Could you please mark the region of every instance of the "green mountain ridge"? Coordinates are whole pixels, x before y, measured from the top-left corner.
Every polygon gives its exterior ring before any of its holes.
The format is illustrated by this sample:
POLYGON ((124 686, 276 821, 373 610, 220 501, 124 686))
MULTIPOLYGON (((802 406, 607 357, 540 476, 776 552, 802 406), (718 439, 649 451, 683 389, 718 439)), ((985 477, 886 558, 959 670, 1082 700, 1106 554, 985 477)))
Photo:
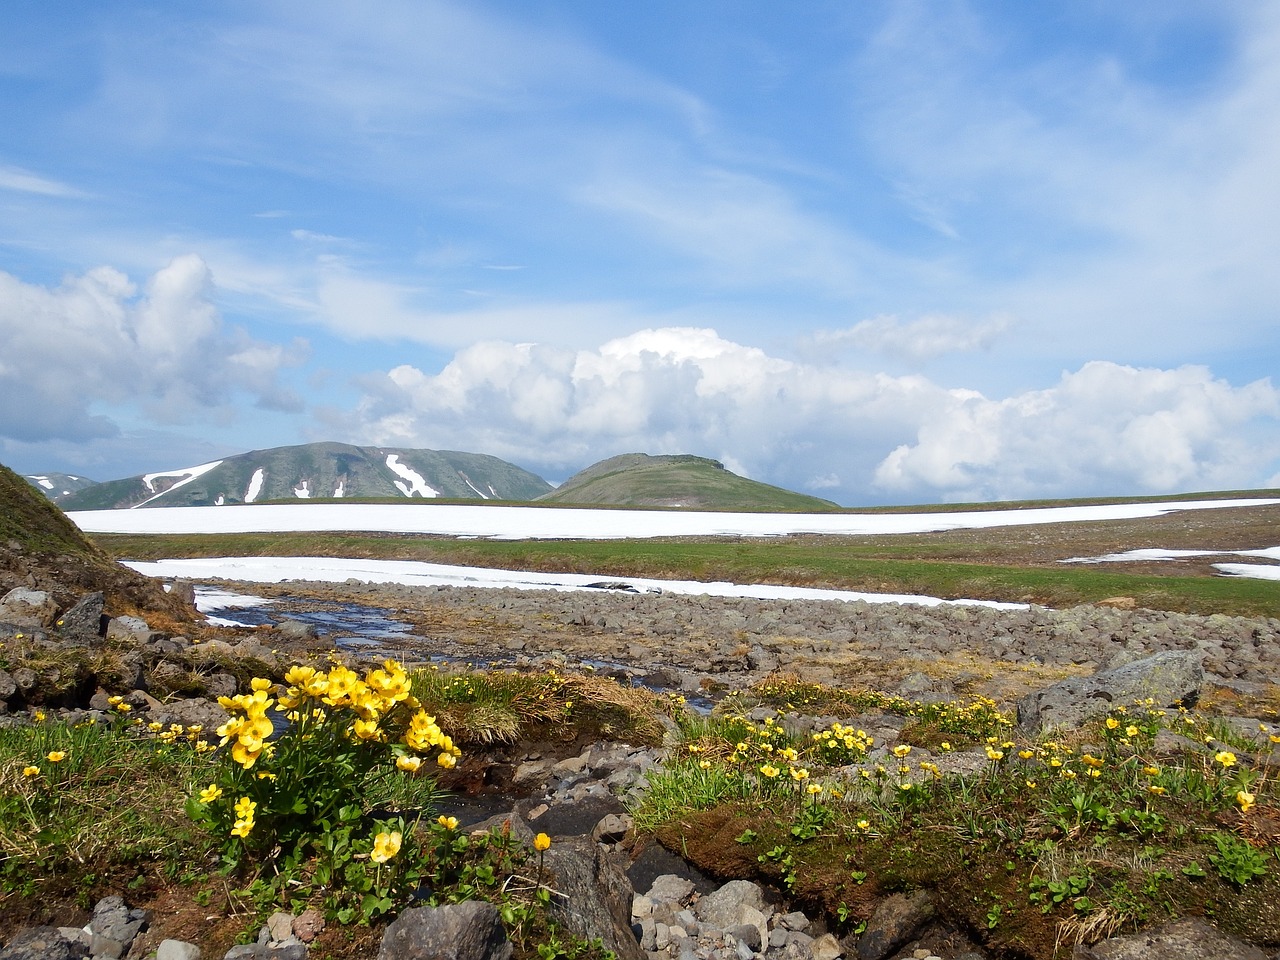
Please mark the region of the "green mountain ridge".
POLYGON ((496 457, 457 451, 355 446, 331 441, 256 450, 185 468, 159 471, 92 485, 65 495, 53 496, 54 475, 48 475, 43 484, 27 478, 66 511, 74 511, 342 499, 414 499, 485 500, 646 508, 680 508, 729 511, 819 512, 841 509, 836 503, 740 477, 715 460, 692 455, 623 454, 592 464, 555 489, 539 476, 496 457))
POLYGON ((120 565, 81 532, 72 521, 31 483, 0 463, 0 596, 18 586, 50 592, 58 606, 65 610, 88 592, 103 591, 106 611, 111 615, 132 614, 158 614, 176 623, 190 620, 195 612, 175 596, 165 592, 161 583, 120 565))
POLYGON ((433 498, 528 501, 552 489, 541 477, 493 456, 473 453, 385 447, 361 447, 331 441, 251 451, 193 467, 145 474, 98 484, 58 500, 58 505, 66 511, 144 507, 203 506, 279 500, 373 498, 433 498))
POLYGON ((603 460, 574 475, 553 491, 538 498, 543 503, 749 511, 790 512, 825 512, 843 509, 833 502, 747 479, 729 471, 719 461, 691 455, 652 455, 631 452, 603 460))
POLYGON ((79 476, 55 472, 43 474, 25 475, 25 479, 51 500, 56 501, 85 489, 96 484, 93 480, 79 476))

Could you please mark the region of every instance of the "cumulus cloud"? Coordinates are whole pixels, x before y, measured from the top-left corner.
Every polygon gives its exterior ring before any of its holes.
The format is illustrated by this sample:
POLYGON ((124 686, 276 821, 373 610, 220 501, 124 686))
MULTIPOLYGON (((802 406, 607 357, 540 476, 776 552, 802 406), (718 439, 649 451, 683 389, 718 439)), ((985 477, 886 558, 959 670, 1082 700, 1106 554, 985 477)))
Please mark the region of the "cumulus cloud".
POLYGON ((1095 360, 1064 376, 1054 387, 993 401, 973 392, 953 391, 922 420, 914 443, 897 446, 876 469, 876 483, 889 490, 936 489, 955 499, 1015 498, 1089 491, 1115 493, 1179 491, 1262 485, 1280 453, 1280 393, 1266 378, 1237 388, 1195 365, 1170 370, 1144 369, 1095 360))
POLYGON ((851 505, 885 499, 1002 499, 1095 492, 1128 493, 1253 486, 1274 472, 1280 452, 1280 393, 1265 379, 1237 388, 1200 367, 1148 371, 1104 362, 1089 363, 1050 388, 993 400, 971 390, 945 389, 920 376, 892 376, 782 359, 697 327, 643 330, 590 350, 569 350, 528 343, 488 342, 464 349, 436 375, 406 364, 364 381, 365 397, 353 415, 329 412, 329 424, 371 443, 480 449, 557 477, 619 452, 695 453, 731 462, 754 479, 819 493, 851 505))
POLYGON ((225 329, 211 298, 209 268, 197 255, 178 256, 139 287, 121 272, 105 265, 66 279, 57 288, 29 284, 0 271, 0 336, 6 347, 0 362, 0 437, 29 442, 54 439, 85 441, 117 434, 117 422, 103 410, 127 405, 155 423, 175 423, 226 404, 233 394, 247 390, 259 403, 276 408, 296 408, 299 402, 276 383, 279 368, 298 361, 305 348, 300 342, 287 347, 257 342, 242 331, 225 329))

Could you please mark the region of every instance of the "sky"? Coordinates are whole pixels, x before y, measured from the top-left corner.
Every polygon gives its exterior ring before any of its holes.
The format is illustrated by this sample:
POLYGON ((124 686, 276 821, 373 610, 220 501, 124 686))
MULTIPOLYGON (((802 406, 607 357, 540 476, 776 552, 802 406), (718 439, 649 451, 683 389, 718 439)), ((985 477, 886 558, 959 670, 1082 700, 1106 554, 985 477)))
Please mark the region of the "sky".
POLYGON ((1280 5, 1264 0, 1031 3, 989 0, 644 3, 206 0, 176 3, 6 0, 0 21, 0 461, 21 473, 65 472, 105 480, 202 463, 242 451, 317 440, 489 453, 558 482, 599 459, 625 452, 700 454, 746 476, 854 506, 1280 487, 1280 5))

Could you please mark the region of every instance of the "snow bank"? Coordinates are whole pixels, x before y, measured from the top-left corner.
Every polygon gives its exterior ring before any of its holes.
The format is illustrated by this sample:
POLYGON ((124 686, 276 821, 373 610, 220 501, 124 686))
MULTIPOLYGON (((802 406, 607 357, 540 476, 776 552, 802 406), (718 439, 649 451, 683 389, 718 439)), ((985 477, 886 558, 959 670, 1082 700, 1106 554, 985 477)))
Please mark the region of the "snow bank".
POLYGON ((1279 499, 1186 501, 962 512, 858 514, 781 514, 630 510, 422 503, 402 504, 313 503, 180 507, 147 510, 71 512, 68 516, 86 533, 206 533, 370 531, 500 539, 614 539, 701 536, 736 536, 763 537, 793 534, 877 535, 1153 517, 1177 511, 1277 504, 1279 499))

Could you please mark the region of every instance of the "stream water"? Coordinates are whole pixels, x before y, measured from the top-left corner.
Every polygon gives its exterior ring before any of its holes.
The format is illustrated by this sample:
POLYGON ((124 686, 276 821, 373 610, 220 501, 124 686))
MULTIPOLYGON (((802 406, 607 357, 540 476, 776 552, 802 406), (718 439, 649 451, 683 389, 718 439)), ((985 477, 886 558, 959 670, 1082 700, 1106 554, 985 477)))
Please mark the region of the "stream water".
MULTIPOLYGON (((329 640, 340 650, 405 659, 406 651, 417 651, 418 658, 441 664, 447 663, 477 669, 515 665, 517 655, 494 649, 485 659, 450 656, 443 652, 424 650, 432 644, 415 634, 412 623, 399 619, 395 610, 346 602, 318 600, 310 597, 284 596, 265 601, 261 598, 229 594, 219 588, 196 586, 197 608, 208 614, 216 612, 215 622, 249 627, 275 626, 287 619, 313 625, 318 636, 329 640)), ((635 675, 626 664, 599 660, 580 661, 583 668, 619 678, 629 677, 632 684, 660 693, 673 692, 671 687, 651 682, 635 675)), ((714 704, 711 699, 686 694, 688 706, 700 712, 709 712, 714 704)))

